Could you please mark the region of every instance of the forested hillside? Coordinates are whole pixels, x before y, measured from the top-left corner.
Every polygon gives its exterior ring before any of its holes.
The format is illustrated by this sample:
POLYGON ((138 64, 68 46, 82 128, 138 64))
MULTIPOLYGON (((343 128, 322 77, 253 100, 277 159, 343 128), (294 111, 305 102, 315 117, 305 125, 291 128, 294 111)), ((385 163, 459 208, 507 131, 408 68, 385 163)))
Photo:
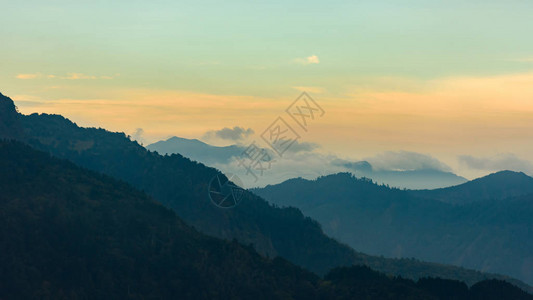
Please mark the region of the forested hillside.
POLYGON ((533 195, 525 195, 518 198, 497 198, 498 195, 509 195, 526 194, 533 186, 528 186, 527 182, 532 183, 533 179, 524 174, 508 172, 502 172, 459 186, 442 190, 428 191, 410 191, 394 189, 376 184, 369 180, 356 178, 352 175, 343 173, 322 177, 315 180, 293 179, 280 184, 253 191, 278 206, 292 206, 300 208, 305 214, 319 221, 326 233, 363 252, 390 257, 415 257, 423 260, 441 262, 496 273, 500 273, 533 283, 533 195), (472 191, 463 195, 477 195, 477 199, 463 200, 453 197, 456 191, 467 189, 472 186, 472 191), (487 198, 481 190, 499 190, 494 199, 487 198), (450 199, 444 201, 440 199, 448 190, 450 199), (515 181, 504 180, 510 178, 519 179, 515 181), (435 194, 435 199, 428 198, 435 194))

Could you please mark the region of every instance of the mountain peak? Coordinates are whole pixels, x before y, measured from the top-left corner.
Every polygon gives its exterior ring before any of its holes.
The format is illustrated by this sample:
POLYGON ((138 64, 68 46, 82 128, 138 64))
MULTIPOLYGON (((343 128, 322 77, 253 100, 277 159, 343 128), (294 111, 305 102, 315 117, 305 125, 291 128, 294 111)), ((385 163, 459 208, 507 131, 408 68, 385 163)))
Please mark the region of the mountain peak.
POLYGON ((506 170, 490 174, 486 176, 452 187, 432 190, 414 191, 414 193, 425 198, 431 198, 445 202, 456 204, 462 204, 490 200, 501 200, 512 197, 520 196, 533 193, 533 178, 522 172, 506 170))
POLYGON ((0 111, 11 110, 16 111, 16 108, 13 100, 10 98, 4 95, 0 92, 0 111))
POLYGON ((191 139, 174 136, 170 138, 166 140, 166 142, 181 143, 191 143, 199 145, 209 145, 197 139, 191 139))
POLYGON ((22 133, 22 128, 20 124, 20 116, 14 103, 12 99, 0 93, 0 139, 4 138, 7 139, 16 139, 21 137, 22 133))
POLYGON ((502 170, 502 171, 495 172, 480 178, 479 179, 499 178, 510 178, 508 177, 517 178, 532 178, 523 172, 519 171, 506 170, 502 170))
POLYGON ((527 185, 533 185, 533 178, 529 176, 522 172, 519 172, 507 170, 502 170, 504 171, 499 171, 463 184, 463 186, 484 186, 488 189, 508 188, 513 187, 527 185))

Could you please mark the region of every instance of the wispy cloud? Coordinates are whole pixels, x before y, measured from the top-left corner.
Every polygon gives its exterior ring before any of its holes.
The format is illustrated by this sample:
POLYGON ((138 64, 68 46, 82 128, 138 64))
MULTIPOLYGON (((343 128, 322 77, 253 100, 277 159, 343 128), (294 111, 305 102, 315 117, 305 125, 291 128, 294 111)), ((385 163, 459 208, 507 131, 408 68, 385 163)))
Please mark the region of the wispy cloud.
POLYGON ((29 73, 31 74, 20 74, 16 75, 16 78, 19 79, 35 79, 41 77, 42 75, 38 73, 32 73, 34 74, 29 73))
POLYGON ((44 75, 40 73, 28 73, 24 74, 20 74, 16 75, 16 79, 36 79, 40 78, 55 79, 78 80, 85 80, 108 79, 113 79, 120 74, 116 74, 112 76, 108 75, 97 76, 95 75, 89 75, 81 73, 68 73, 65 75, 58 75, 52 74, 44 75))
POLYGON ((295 62, 304 65, 317 64, 321 63, 317 55, 312 55, 305 58, 298 58, 293 61, 295 62))
POLYGON ((407 151, 387 151, 365 159, 367 161, 376 169, 381 170, 398 170, 402 171, 413 170, 428 170, 426 169, 445 171, 451 171, 450 167, 437 159, 429 155, 407 151))
POLYGON ((64 79, 74 80, 85 79, 96 79, 99 77, 92 75, 88 75, 81 73, 70 73, 66 76, 61 78, 64 79))
POLYGON ((203 139, 209 140, 215 138, 237 142, 237 141, 241 141, 252 135, 255 131, 250 128, 246 129, 242 127, 236 126, 234 128, 230 128, 226 127, 219 130, 213 130, 209 131, 204 134, 203 139))
POLYGON ((533 163, 527 160, 520 158, 515 155, 511 153, 503 153, 495 156, 489 157, 476 157, 469 155, 462 155, 458 157, 459 162, 463 165, 475 170, 490 171, 499 171, 504 170, 521 171, 529 174, 533 174, 533 163))
POLYGON ((131 139, 136 141, 141 144, 142 144, 145 142, 144 135, 144 130, 141 128, 136 128, 136 129, 131 135, 131 139))
POLYGON ((304 92, 309 92, 315 94, 320 94, 325 92, 325 89, 321 87, 311 86, 294 86, 291 88, 304 92))
POLYGON ((319 144, 307 142, 300 142, 296 141, 286 150, 290 153, 294 153, 311 152, 316 149, 320 148, 319 144))
POLYGON ((91 80, 102 79, 106 80, 113 79, 118 76, 120 76, 118 74, 112 75, 114 76, 106 75, 99 76, 93 75, 89 75, 82 73, 69 73, 65 76, 61 76, 49 75, 54 77, 48 77, 51 78, 55 78, 71 80, 91 80))

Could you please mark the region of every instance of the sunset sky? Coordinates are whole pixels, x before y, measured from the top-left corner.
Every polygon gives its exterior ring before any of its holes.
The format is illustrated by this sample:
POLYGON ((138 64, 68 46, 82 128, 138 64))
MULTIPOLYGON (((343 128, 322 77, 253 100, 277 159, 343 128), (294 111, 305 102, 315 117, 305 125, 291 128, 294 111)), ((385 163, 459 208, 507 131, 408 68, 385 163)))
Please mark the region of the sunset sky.
POLYGON ((308 132, 302 134, 302 141, 318 144, 322 153, 335 153, 343 158, 359 159, 387 151, 411 151, 433 156, 451 167, 453 171, 467 177, 473 177, 501 167, 533 172, 533 1, 366 1, 3 1, 0 22, 0 92, 14 99, 22 113, 44 112, 62 114, 80 125, 102 127, 131 134, 139 128, 144 129, 143 142, 148 143, 173 136, 200 138, 208 131, 237 126, 254 129, 256 137, 283 112, 302 91, 306 91, 325 109, 325 115, 311 124, 308 132))

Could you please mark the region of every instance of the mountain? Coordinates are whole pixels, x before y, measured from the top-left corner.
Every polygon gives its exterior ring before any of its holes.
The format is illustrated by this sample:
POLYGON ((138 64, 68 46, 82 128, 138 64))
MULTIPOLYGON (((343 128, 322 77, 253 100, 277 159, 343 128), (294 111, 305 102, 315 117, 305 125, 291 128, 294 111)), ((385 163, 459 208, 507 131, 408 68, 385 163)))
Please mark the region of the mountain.
POLYGON ((341 166, 345 168, 356 176, 370 178, 376 182, 399 188, 416 189, 427 189, 447 187, 461 184, 467 182, 467 179, 450 172, 432 168, 426 168, 411 170, 396 170, 376 169, 367 161, 352 162, 338 159, 331 162, 335 165, 341 166))
POLYGON ((230 240, 235 239, 246 245, 252 245, 260 253, 271 257, 280 256, 296 264, 321 275, 335 267, 356 264, 364 264, 382 272, 415 279, 429 276, 460 280, 472 284, 487 278, 505 278, 500 276, 432 263, 426 263, 415 260, 389 259, 362 254, 339 242, 326 236, 317 222, 303 215, 301 211, 295 208, 280 208, 271 205, 263 199, 249 192, 244 193, 242 203, 231 209, 221 209, 212 204, 207 196, 208 186, 211 179, 222 174, 214 169, 192 161, 177 154, 163 156, 147 150, 135 142, 130 141, 123 133, 112 133, 100 128, 82 128, 62 116, 42 114, 20 115, 20 125, 23 132, 19 138, 35 148, 69 160, 82 167, 120 179, 143 191, 153 198, 174 211, 187 223, 203 233, 216 237, 230 240))
POLYGON ((0 93, 0 137, 11 139, 16 138, 21 136, 22 132, 22 128, 20 122, 20 115, 17 111, 16 107, 12 100, 0 93))
POLYGON ((376 182, 386 184, 393 187, 412 189, 421 189, 436 188, 446 186, 452 186, 464 183, 467 181, 464 177, 459 176, 453 173, 434 169, 422 169, 420 170, 414 170, 396 171, 390 170, 374 171, 370 173, 361 173, 362 176, 370 178, 376 182))
MULTIPOLYGON (((350 174, 342 173, 321 177, 313 181, 302 179, 293 179, 279 184, 252 191, 279 206, 292 206, 300 208, 304 214, 318 221, 327 234, 365 253, 390 257, 413 257, 424 260, 456 265, 488 272, 502 273, 533 284, 533 194, 527 195, 520 198, 507 198, 503 200, 490 200, 468 203, 460 206, 442 201, 417 197, 413 191, 394 189, 373 183, 370 179, 359 179, 350 174)), ((503 173, 496 176, 490 176, 490 180, 501 177, 506 178, 510 175, 527 180, 520 174, 503 173)), ((472 185, 477 186, 479 180, 472 185)))
POLYGON ((220 163, 229 163, 233 157, 239 157, 245 151, 246 147, 235 145, 220 147, 209 145, 196 139, 189 139, 177 137, 173 137, 163 141, 159 141, 149 145, 146 148, 151 151, 155 151, 161 154, 176 154, 178 153, 186 157, 204 164, 209 165, 220 163))
POLYGON ((432 190, 425 190, 413 191, 412 194, 422 198, 437 200, 453 204, 459 205, 483 201, 494 200, 502 200, 511 197, 533 194, 533 178, 521 172, 505 171, 501 171, 463 184, 451 187, 432 190))
POLYGON ((425 278, 418 280, 417 284, 410 280, 406 280, 400 277, 390 277, 363 266, 356 266, 348 268, 337 268, 325 276, 323 285, 326 285, 335 291, 334 296, 328 298, 343 299, 440 299, 458 300, 462 299, 474 300, 485 300, 492 299, 496 300, 505 299, 530 299, 532 296, 504 281, 496 280, 487 280, 475 284, 470 288, 462 282, 451 280, 445 280, 438 278, 425 278))
MULTIPOLYGON (((303 176, 303 174, 318 174, 322 173, 324 169, 338 170, 340 169, 352 172, 357 176, 370 178, 377 182, 400 188, 417 189, 439 188, 453 186, 467 182, 467 179, 450 172, 437 169, 428 168, 412 170, 396 170, 376 169, 367 161, 359 161, 355 162, 338 159, 327 158, 322 157, 325 165, 321 165, 319 170, 303 169, 299 168, 297 173, 303 176)), ((220 167, 231 172, 235 172, 231 166, 232 158, 240 157, 247 148, 240 145, 232 145, 224 147, 219 147, 210 145, 195 139, 188 139, 177 137, 172 138, 154 143, 146 147, 148 150, 155 151, 161 154, 179 154, 196 161, 207 165, 220 167)), ((278 183, 284 180, 295 177, 294 170, 290 169, 281 172, 269 173, 262 178, 262 182, 278 183)), ((303 156, 298 156, 298 153, 293 153, 293 157, 285 157, 284 164, 291 163, 291 160, 298 161, 306 158, 303 156)), ((317 152, 312 154, 321 157, 317 152)), ((274 157, 273 152, 270 157, 274 157)), ((264 150, 271 152, 267 149, 264 150)))
POLYGON ((205 236, 184 224, 174 213, 125 183, 75 166, 69 162, 53 158, 19 143, 0 142, 0 170, 9 170, 0 174, 0 299, 28 299, 33 298, 104 299, 187 298, 194 299, 233 298, 237 299, 316 298, 318 277, 281 259, 268 260, 262 257, 251 248, 205 236))
POLYGON ((417 282, 388 276, 360 266, 335 269, 322 279, 279 258, 271 260, 260 256, 252 247, 245 247, 234 241, 230 242, 208 237, 187 226, 172 212, 124 182, 78 167, 67 161, 58 159, 14 141, 0 141, 0 170, 11 170, 0 174, 0 298, 11 299, 45 298, 50 299, 144 299, 148 298, 167 299, 352 299, 356 297, 391 299, 493 299, 498 295, 514 299, 533 299, 533 296, 503 281, 485 280, 468 288, 464 282, 429 278, 421 279, 417 282))

